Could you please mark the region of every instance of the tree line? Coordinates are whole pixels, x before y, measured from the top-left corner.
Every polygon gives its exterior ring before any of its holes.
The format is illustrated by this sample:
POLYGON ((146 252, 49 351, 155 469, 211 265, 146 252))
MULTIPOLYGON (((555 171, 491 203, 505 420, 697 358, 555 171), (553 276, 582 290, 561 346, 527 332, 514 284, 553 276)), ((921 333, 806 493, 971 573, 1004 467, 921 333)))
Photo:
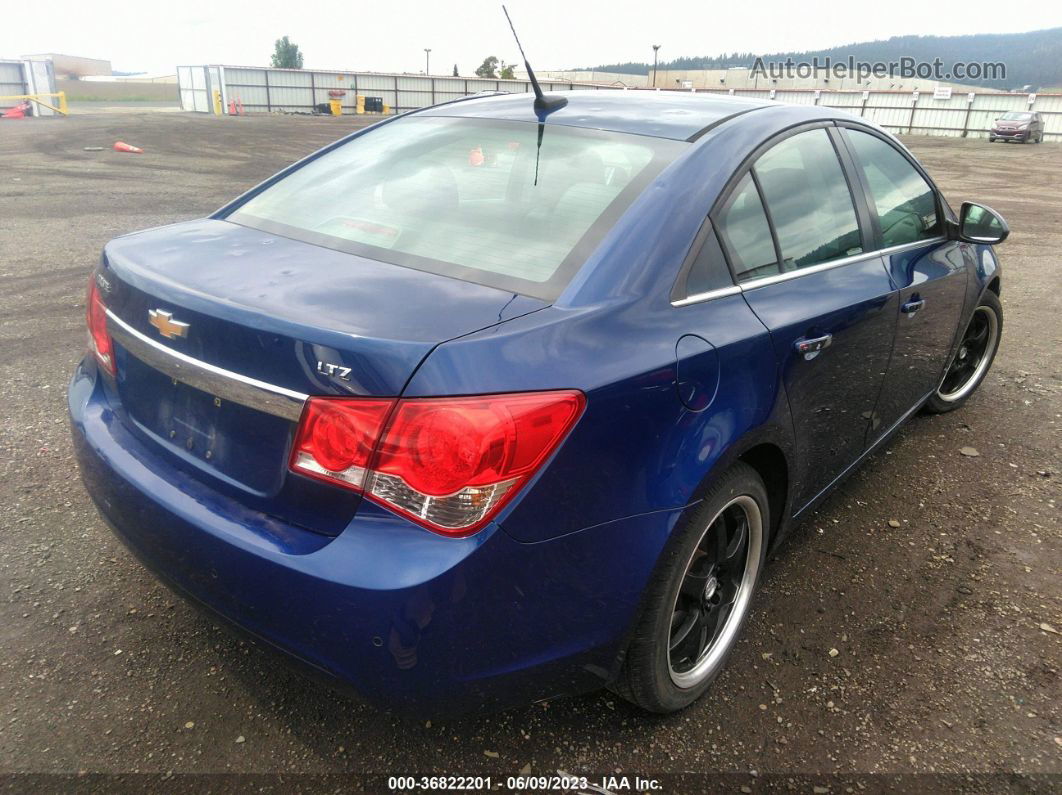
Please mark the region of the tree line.
MULTIPOLYGON (((659 63, 659 69, 689 70, 720 69, 735 67, 751 68, 759 56, 766 61, 809 61, 816 57, 821 61, 828 56, 835 62, 852 57, 857 61, 886 63, 909 57, 921 62, 931 62, 938 57, 946 68, 957 62, 977 62, 1002 63, 1006 65, 1006 78, 955 79, 951 81, 1002 89, 1019 89, 1030 85, 1034 90, 1062 86, 1062 27, 1014 34, 978 34, 958 36, 897 36, 885 40, 855 43, 819 50, 770 53, 735 52, 712 56, 681 57, 659 63)), ((576 71, 600 71, 627 74, 648 75, 653 67, 649 62, 624 62, 580 68, 576 71)))

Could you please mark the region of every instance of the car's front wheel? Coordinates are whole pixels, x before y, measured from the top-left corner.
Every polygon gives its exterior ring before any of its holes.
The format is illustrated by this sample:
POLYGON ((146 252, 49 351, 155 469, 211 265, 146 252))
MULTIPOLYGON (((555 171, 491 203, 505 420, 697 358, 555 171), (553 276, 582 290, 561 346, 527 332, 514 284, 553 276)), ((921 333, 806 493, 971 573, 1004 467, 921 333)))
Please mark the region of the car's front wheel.
POLYGON ((654 576, 618 681, 613 685, 617 692, 648 711, 664 713, 680 710, 696 700, 719 674, 746 621, 765 558, 769 517, 766 490, 756 471, 741 462, 726 472, 710 489, 669 544, 654 576))
POLYGON ((927 400, 926 409, 931 413, 943 413, 960 407, 980 385, 988 373, 1000 342, 1003 324, 1002 304, 994 292, 987 291, 969 321, 959 345, 936 392, 927 400))

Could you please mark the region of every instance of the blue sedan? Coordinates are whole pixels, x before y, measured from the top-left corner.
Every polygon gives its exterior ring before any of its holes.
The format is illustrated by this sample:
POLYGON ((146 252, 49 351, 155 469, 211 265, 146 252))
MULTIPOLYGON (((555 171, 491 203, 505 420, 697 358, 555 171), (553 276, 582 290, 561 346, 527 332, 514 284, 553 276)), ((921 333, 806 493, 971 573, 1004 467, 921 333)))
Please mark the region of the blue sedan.
POLYGON ((529 95, 468 98, 407 114, 355 133, 285 169, 209 217, 111 240, 89 282, 88 350, 69 387, 69 408, 82 477, 100 512, 127 546, 175 590, 329 678, 393 707, 429 714, 494 708, 609 686, 650 712, 677 711, 699 698, 720 671, 747 619, 768 551, 913 413, 958 409, 986 377, 1001 337, 1000 266, 992 247, 1009 234, 1004 220, 986 206, 965 202, 957 216, 927 173, 896 139, 861 119, 826 108, 677 93, 573 92, 544 106, 529 95))

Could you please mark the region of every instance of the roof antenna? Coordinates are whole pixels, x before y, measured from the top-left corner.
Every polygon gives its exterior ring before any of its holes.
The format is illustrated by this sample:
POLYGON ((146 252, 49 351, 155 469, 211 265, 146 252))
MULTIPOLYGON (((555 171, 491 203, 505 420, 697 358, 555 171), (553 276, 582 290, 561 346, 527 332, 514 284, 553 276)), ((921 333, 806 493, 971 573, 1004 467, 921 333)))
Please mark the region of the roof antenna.
POLYGON ((534 106, 537 110, 550 112, 566 105, 568 101, 565 97, 553 97, 547 98, 544 94, 522 48, 514 26, 506 8, 503 3, 502 7, 524 61, 524 65, 535 94, 534 106))

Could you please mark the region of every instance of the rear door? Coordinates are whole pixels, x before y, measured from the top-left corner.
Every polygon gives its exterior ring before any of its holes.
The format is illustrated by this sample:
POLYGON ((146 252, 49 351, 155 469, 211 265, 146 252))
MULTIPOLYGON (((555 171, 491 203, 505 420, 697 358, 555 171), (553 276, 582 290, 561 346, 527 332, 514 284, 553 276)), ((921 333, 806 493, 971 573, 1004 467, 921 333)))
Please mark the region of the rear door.
POLYGON ((854 159, 856 177, 865 191, 873 225, 885 262, 896 287, 900 310, 894 348, 878 405, 873 412, 867 442, 873 443, 915 408, 938 386, 954 343, 966 297, 967 273, 960 243, 945 238, 943 207, 933 186, 909 157, 884 136, 865 129, 846 128, 842 131, 854 159))
POLYGON ((864 450, 867 423, 876 402, 890 354, 897 315, 895 291, 882 260, 867 241, 872 239, 865 204, 854 200, 839 154, 840 140, 834 128, 811 126, 791 131, 760 154, 747 173, 738 180, 713 217, 722 238, 728 261, 750 307, 768 328, 792 412, 802 475, 795 485, 795 505, 803 507, 853 463, 864 450))

